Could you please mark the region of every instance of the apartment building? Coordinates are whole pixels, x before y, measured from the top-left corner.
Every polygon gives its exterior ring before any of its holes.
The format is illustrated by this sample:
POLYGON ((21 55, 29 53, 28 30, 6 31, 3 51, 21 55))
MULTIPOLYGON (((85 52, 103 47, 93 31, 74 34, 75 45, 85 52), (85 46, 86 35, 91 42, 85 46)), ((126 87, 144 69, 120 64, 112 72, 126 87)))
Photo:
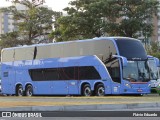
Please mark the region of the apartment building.
MULTIPOLYGON (((18 22, 13 19, 13 15, 10 13, 4 12, 0 12, 0 34, 2 34, 15 31, 17 30, 17 28, 15 24, 16 22, 18 22)), ((18 4, 15 4, 15 6, 17 9, 18 10, 26 10, 26 7, 22 5, 18 4)))
MULTIPOLYGON (((24 20, 15 20, 13 19, 13 15, 9 13, 4 12, 0 12, 0 34, 2 34, 10 32, 17 31, 18 29, 15 23, 17 23, 22 21, 24 20)), ((19 4, 12 4, 18 9, 16 10, 22 11, 26 11, 27 9, 27 7, 23 5, 19 4)), ((38 42, 39 41, 44 40, 44 39, 48 39, 49 38, 45 35, 41 36, 40 36, 36 38, 38 42)), ((49 6, 43 5, 43 7, 45 7, 49 9, 53 9, 48 7, 49 6)), ((52 31, 52 27, 49 31, 46 32, 50 33, 52 31)))
POLYGON ((0 34, 4 34, 5 33, 14 31, 16 28, 14 25, 15 20, 14 22, 13 17, 14 16, 10 14, 5 12, 1 12, 0 15, 0 34))

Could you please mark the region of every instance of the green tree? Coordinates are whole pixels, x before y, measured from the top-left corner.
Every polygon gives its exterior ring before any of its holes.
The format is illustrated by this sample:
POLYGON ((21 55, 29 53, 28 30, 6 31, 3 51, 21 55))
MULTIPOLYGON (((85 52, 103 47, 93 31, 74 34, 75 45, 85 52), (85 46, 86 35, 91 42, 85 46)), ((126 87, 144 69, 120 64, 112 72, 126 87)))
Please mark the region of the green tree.
MULTIPOLYGON (((41 4, 45 3, 45 0, 32 0, 32 2, 39 4, 41 4)), ((10 1, 15 3, 19 1, 24 1, 22 0, 7 0, 5 1, 10 1)))
POLYGON ((68 14, 68 16, 65 16, 58 19, 59 27, 59 28, 54 31, 53 31, 52 35, 55 39, 55 36, 59 36, 57 40, 60 41, 75 39, 81 39, 94 37, 98 37, 104 35, 117 36, 138 37, 141 33, 145 36, 151 36, 153 29, 153 27, 152 22, 149 22, 157 12, 158 3, 157 0, 75 0, 77 1, 72 1, 69 3, 71 7, 68 7, 64 9, 68 14))
POLYGON ((22 40, 18 39, 19 35, 18 36, 18 32, 14 32, 16 31, 4 34, 1 34, 0 38, 0 42, 1 50, 2 48, 13 47, 19 45, 23 45, 22 40))
POLYGON ((147 54, 151 55, 160 59, 160 47, 158 43, 159 42, 151 42, 151 44, 149 48, 147 50, 147 54))
POLYGON ((62 41, 78 39, 82 39, 89 38, 99 36, 102 34, 100 32, 103 27, 102 26, 104 22, 104 20, 99 18, 101 17, 100 14, 97 14, 98 11, 96 9, 92 12, 90 11, 93 11, 88 8, 91 3, 95 3, 97 0, 88 0, 82 1, 82 0, 80 1, 74 1, 70 2, 70 5, 74 7, 69 8, 71 7, 64 8, 66 9, 63 10, 67 11, 68 16, 63 16, 61 17, 57 20, 58 26, 52 33, 51 36, 57 40, 58 41, 62 41), (86 3, 83 3, 84 2, 86 3))
POLYGON ((118 2, 115 2, 117 6, 121 7, 120 8, 118 20, 119 18, 119 20, 118 24, 117 21, 113 22, 109 22, 108 26, 110 26, 110 23, 114 25, 114 28, 110 27, 107 29, 110 34, 112 34, 115 29, 118 35, 130 37, 138 37, 140 32, 142 32, 143 36, 151 36, 153 29, 153 23, 151 22, 154 15, 157 15, 157 9, 159 2, 158 4, 157 0, 118 0, 118 2))
MULTIPOLYGON (((13 19, 17 22, 15 22, 15 26, 17 27, 18 38, 17 38, 20 43, 17 43, 17 45, 20 44, 25 44, 29 45, 35 43, 46 42, 50 42, 48 41, 43 41, 46 39, 40 39, 40 37, 42 37, 47 36, 52 29, 53 22, 53 18, 55 14, 56 16, 57 12, 47 9, 49 8, 42 7, 39 5, 35 4, 35 2, 31 2, 28 0, 23 0, 21 1, 17 1, 15 2, 25 6, 26 8, 26 10, 16 10, 18 9, 14 6, 13 6, 6 8, 1 9, 2 11, 6 11, 8 13, 13 15, 13 19)), ((3 36, 6 36, 7 35, 2 35, 1 37, 2 43, 4 40, 5 42, 7 38, 3 36)), ((9 37, 11 37, 10 35, 9 37)))

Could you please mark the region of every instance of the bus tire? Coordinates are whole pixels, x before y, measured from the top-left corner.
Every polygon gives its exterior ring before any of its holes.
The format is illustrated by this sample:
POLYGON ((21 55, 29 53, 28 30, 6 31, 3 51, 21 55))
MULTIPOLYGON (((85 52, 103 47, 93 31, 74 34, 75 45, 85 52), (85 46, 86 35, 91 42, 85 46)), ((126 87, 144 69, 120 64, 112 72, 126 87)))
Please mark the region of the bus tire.
POLYGON ((24 94, 23 88, 22 85, 18 85, 18 86, 16 90, 16 96, 23 96, 24 94))
POLYGON ((83 87, 82 91, 82 95, 85 96, 91 96, 92 95, 92 91, 90 85, 89 84, 85 84, 83 87))
POLYGON ((96 87, 96 96, 104 96, 105 94, 105 89, 103 84, 98 84, 96 87))
POLYGON ((32 85, 27 85, 25 92, 25 95, 30 97, 33 96, 33 89, 32 85))

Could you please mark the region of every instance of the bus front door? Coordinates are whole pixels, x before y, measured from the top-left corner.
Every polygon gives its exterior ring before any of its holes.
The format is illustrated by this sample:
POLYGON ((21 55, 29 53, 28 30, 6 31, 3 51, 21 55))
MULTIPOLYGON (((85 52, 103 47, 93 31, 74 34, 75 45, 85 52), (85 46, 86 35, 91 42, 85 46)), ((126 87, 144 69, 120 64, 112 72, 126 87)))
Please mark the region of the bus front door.
POLYGON ((119 60, 118 59, 114 59, 110 61, 106 64, 106 66, 112 79, 112 80, 111 84, 112 88, 111 92, 112 90, 112 94, 119 94, 120 92, 120 85, 121 81, 120 72, 120 67, 119 60))

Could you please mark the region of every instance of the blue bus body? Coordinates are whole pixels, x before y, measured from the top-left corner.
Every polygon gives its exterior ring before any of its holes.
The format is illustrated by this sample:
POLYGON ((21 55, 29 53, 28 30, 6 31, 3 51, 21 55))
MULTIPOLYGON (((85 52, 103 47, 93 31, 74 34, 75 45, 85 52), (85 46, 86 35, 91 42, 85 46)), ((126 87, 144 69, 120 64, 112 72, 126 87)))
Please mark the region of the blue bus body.
POLYGON ((151 92, 156 92, 157 87, 159 87, 160 85, 160 79, 159 68, 160 66, 159 59, 155 57, 151 56, 149 56, 148 62, 150 67, 149 67, 151 72, 150 73, 151 78, 150 76, 151 84, 151 92))
MULTIPOLYGON (((103 55, 97 54, 99 55, 93 54, 81 55, 77 55, 65 57, 41 58, 39 59, 35 57, 35 53, 39 54, 38 53, 40 47, 46 46, 46 44, 29 46, 23 47, 7 48, 2 50, 2 94, 15 95, 25 95, 29 96, 34 95, 83 95, 85 96, 96 95, 100 96, 110 94, 146 94, 150 93, 150 80, 145 78, 135 76, 131 74, 130 75, 138 79, 133 81, 134 78, 124 78, 125 71, 129 71, 132 66, 137 66, 140 68, 135 68, 137 71, 144 66, 144 69, 146 69, 146 65, 147 58, 143 59, 139 58, 134 59, 126 58, 128 64, 125 66, 126 63, 121 61, 127 56, 123 56, 119 53, 119 49, 115 40, 120 37, 103 37, 105 38, 100 38, 88 40, 81 40, 72 42, 52 43, 48 45, 63 45, 69 43, 73 43, 78 45, 80 43, 91 43, 95 41, 99 41, 104 40, 112 42, 114 46, 116 52, 114 53, 112 52, 108 61, 104 60, 103 55), (8 60, 7 55, 12 59, 11 55, 15 56, 16 52, 15 52, 17 48, 31 48, 35 48, 36 46, 36 50, 34 49, 33 53, 28 53, 33 55, 33 59, 24 59, 18 60, 18 57, 12 60, 8 60), (116 62, 118 63, 118 67, 116 67, 116 62), (113 55, 117 55, 117 57, 113 57, 113 55), (10 52, 5 52, 6 51, 12 51, 10 52), (13 54, 10 53, 13 51, 13 54)), ((147 70, 141 70, 147 72, 142 74, 143 75, 148 76, 148 72, 147 70)), ((63 53, 68 49, 71 51, 75 50, 67 48, 63 53)), ((122 38, 121 39, 133 39, 129 38, 122 38)), ((45 51, 44 54, 51 51, 45 51)), ((79 46, 80 50, 81 50, 81 46, 79 46)), ((109 50, 111 49, 109 45, 109 50)), ((81 51, 80 54, 83 52, 81 51)), ((129 73, 126 74, 129 75, 129 73)))

